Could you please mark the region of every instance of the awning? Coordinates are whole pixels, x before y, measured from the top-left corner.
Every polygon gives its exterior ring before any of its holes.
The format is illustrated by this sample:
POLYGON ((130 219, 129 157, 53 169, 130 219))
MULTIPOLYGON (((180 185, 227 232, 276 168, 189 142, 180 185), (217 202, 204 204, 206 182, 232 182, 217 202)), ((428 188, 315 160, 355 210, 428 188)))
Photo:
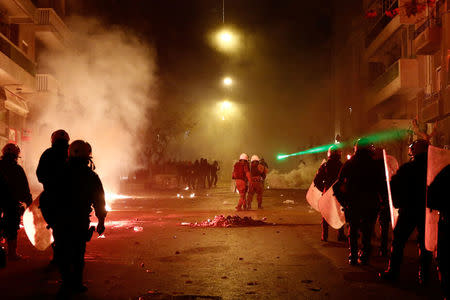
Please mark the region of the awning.
POLYGON ((26 117, 29 112, 28 106, 26 102, 23 98, 12 92, 8 90, 3 87, 0 87, 0 100, 4 100, 4 108, 11 111, 16 113, 21 116, 26 117))

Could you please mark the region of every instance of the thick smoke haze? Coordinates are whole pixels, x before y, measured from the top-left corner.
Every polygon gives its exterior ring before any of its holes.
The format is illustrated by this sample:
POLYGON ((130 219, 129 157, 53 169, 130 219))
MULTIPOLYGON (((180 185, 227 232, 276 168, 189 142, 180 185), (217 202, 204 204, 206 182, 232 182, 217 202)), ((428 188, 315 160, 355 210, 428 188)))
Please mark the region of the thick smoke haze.
MULTIPOLYGON (((155 103, 154 75, 155 69, 154 54, 151 48, 132 34, 118 28, 106 27, 96 21, 78 18, 74 18, 70 23, 70 27, 74 34, 73 47, 67 51, 59 53, 47 53, 40 57, 41 65, 57 78, 59 83, 58 96, 41 96, 33 109, 37 115, 34 120, 33 138, 27 151, 34 166, 27 166, 34 172, 41 153, 50 146, 50 137, 53 130, 64 129, 69 133, 71 140, 82 139, 87 141, 92 145, 94 162, 106 188, 117 191, 118 178, 136 165, 143 141, 140 134, 149 124, 148 111, 155 103)), ((30 181, 35 182, 35 176, 31 176, 30 181)))
POLYGON ((323 160, 315 158, 310 156, 310 157, 303 158, 297 167, 289 172, 283 173, 277 170, 270 171, 267 177, 266 181, 268 186, 272 189, 289 189, 293 188, 308 189, 323 160))

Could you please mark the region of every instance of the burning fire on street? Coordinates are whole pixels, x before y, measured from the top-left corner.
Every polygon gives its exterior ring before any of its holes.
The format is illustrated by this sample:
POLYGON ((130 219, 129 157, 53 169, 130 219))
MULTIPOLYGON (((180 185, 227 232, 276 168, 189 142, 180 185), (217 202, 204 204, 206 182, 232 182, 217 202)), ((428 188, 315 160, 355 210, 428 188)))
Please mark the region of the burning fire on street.
POLYGON ((131 199, 136 198, 128 195, 118 194, 109 191, 105 191, 105 196, 106 206, 105 204, 106 211, 110 211, 112 210, 111 206, 116 200, 123 199, 131 199))

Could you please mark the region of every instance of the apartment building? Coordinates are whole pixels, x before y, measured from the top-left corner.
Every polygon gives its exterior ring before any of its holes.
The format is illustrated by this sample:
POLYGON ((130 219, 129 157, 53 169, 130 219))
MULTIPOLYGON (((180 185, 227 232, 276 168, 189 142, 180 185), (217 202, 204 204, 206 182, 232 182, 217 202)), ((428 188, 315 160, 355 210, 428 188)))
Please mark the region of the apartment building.
POLYGON ((0 147, 9 142, 17 143, 21 148, 33 135, 33 111, 39 109, 39 104, 49 97, 58 97, 58 83, 45 66, 45 62, 41 58, 41 54, 47 51, 61 51, 71 46, 71 34, 63 20, 66 12, 65 0, 0 0, 0 147))
MULTIPOLYGON (((432 5, 421 6, 418 11, 412 14, 411 5, 422 2, 407 0, 350 0, 343 6, 337 2, 334 21, 333 54, 335 118, 335 133, 350 138, 368 133, 391 129, 412 129, 412 119, 419 118, 421 131, 431 133, 435 122, 438 123, 437 135, 433 137, 432 143, 441 146, 450 145, 450 90, 448 86, 450 78, 448 74, 450 47, 450 30, 449 15, 447 9, 448 1, 437 1, 432 5)), ((406 146, 409 140, 405 139, 386 145, 391 153, 402 159, 406 159, 406 146)))

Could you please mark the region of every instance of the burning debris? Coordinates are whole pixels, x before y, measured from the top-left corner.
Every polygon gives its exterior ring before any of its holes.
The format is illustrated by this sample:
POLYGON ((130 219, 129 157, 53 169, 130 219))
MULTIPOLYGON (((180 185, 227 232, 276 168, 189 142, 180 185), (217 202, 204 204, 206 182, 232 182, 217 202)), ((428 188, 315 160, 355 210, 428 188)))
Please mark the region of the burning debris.
POLYGON ((214 217, 214 219, 209 219, 200 223, 194 222, 196 223, 182 222, 181 224, 182 226, 199 227, 238 227, 251 226, 255 226, 274 225, 271 223, 267 223, 265 218, 259 220, 255 220, 250 217, 245 217, 241 218, 241 217, 236 215, 234 216, 230 216, 225 217, 224 215, 219 215, 214 217))

